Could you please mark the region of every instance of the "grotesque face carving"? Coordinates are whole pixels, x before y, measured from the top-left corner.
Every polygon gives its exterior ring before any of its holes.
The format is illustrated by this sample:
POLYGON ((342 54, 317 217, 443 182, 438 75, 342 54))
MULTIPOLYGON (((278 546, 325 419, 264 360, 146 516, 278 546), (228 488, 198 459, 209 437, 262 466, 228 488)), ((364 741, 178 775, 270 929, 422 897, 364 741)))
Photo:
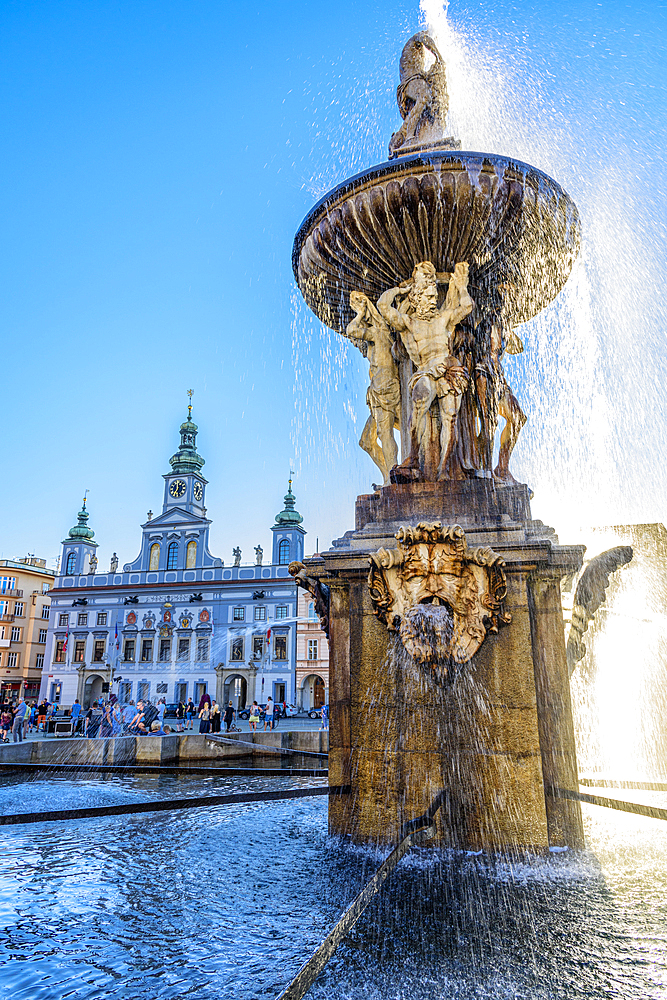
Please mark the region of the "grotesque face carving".
POLYGON ((506 586, 503 560, 489 548, 468 549, 463 529, 458 526, 442 528, 440 523, 421 522, 415 527, 402 527, 396 535, 400 548, 392 550, 381 549, 371 556, 369 586, 376 613, 391 632, 397 632, 404 647, 417 662, 430 666, 438 678, 444 678, 453 666, 467 662, 480 647, 488 632, 497 632, 499 624, 507 624, 512 618, 502 612, 502 602, 506 594, 506 586))

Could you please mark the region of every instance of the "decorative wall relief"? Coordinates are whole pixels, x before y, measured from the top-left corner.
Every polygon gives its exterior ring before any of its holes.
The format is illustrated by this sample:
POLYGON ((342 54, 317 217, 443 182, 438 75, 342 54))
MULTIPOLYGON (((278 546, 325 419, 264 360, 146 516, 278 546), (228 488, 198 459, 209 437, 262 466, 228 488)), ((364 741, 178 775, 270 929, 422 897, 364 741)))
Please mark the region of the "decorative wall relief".
POLYGON ((440 522, 421 522, 415 526, 401 527, 396 535, 399 547, 389 550, 382 548, 370 556, 369 590, 376 613, 390 631, 397 632, 404 647, 417 662, 431 667, 437 676, 444 679, 455 666, 468 662, 481 646, 488 633, 497 633, 500 625, 510 624, 511 616, 503 611, 503 601, 506 596, 506 579, 503 558, 488 547, 468 548, 464 530, 459 526, 442 527, 440 522))

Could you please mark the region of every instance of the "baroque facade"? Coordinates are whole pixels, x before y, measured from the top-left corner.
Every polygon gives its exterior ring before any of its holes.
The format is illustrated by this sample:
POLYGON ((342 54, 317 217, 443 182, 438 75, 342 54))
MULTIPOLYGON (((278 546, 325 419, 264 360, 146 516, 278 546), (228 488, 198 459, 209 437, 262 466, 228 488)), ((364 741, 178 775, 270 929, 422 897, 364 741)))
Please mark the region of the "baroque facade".
POLYGON ((52 606, 40 696, 69 707, 77 697, 84 706, 113 691, 121 701, 165 698, 167 702, 199 700, 206 691, 220 703, 232 700, 238 708, 256 699, 295 702, 297 587, 287 570, 291 560, 303 558, 305 533, 290 482, 283 508, 272 527, 272 562, 264 564, 262 547, 256 547, 254 565, 241 565, 241 549, 235 549, 232 567, 210 553, 208 541, 210 524, 205 507, 207 481, 202 474, 204 459, 196 452, 197 425, 192 421, 190 406, 187 419, 180 427, 180 446, 170 460, 171 471, 164 475, 163 512, 143 523, 139 556, 120 568, 114 553, 108 570, 100 569, 85 500, 76 524, 63 542, 61 567, 52 591, 52 606))

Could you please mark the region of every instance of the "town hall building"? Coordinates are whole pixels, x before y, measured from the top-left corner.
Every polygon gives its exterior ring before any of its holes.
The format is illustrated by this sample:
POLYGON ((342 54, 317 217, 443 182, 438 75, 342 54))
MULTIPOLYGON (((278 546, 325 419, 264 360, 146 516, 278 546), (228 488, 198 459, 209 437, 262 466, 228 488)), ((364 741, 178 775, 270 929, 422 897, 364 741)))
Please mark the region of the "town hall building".
POLYGON ((210 521, 205 514, 207 480, 202 475, 204 460, 196 451, 197 425, 191 420, 192 406, 180 430, 180 447, 170 460, 171 471, 164 475, 163 512, 143 523, 139 556, 120 568, 115 553, 107 572, 99 567, 85 499, 77 522, 63 542, 60 569, 51 589, 51 608, 40 695, 67 708, 77 697, 84 706, 113 692, 122 701, 165 698, 168 703, 192 699, 197 705, 206 691, 221 704, 232 700, 236 708, 268 699, 301 703, 296 690, 296 658, 297 588, 287 569, 290 562, 303 559, 305 533, 290 480, 282 511, 275 518, 270 564, 264 564, 262 550, 257 547, 255 565, 241 565, 240 550, 235 550, 234 565, 228 566, 208 550, 210 521))

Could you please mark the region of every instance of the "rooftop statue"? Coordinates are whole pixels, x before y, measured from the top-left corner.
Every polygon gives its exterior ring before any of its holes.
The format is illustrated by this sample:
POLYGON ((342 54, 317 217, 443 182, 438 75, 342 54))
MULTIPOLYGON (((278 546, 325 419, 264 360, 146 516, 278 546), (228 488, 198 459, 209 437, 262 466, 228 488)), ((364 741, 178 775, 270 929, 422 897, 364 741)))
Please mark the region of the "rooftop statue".
POLYGON ((460 143, 453 139, 445 137, 446 120, 449 104, 446 80, 445 65, 433 39, 425 32, 419 32, 407 41, 403 49, 399 62, 400 81, 397 91, 397 101, 403 123, 399 130, 392 135, 389 145, 389 158, 430 147, 460 148, 460 143))
POLYGON ((241 563, 241 558, 242 552, 240 547, 234 547, 232 552, 234 559, 233 567, 239 567, 241 563))

